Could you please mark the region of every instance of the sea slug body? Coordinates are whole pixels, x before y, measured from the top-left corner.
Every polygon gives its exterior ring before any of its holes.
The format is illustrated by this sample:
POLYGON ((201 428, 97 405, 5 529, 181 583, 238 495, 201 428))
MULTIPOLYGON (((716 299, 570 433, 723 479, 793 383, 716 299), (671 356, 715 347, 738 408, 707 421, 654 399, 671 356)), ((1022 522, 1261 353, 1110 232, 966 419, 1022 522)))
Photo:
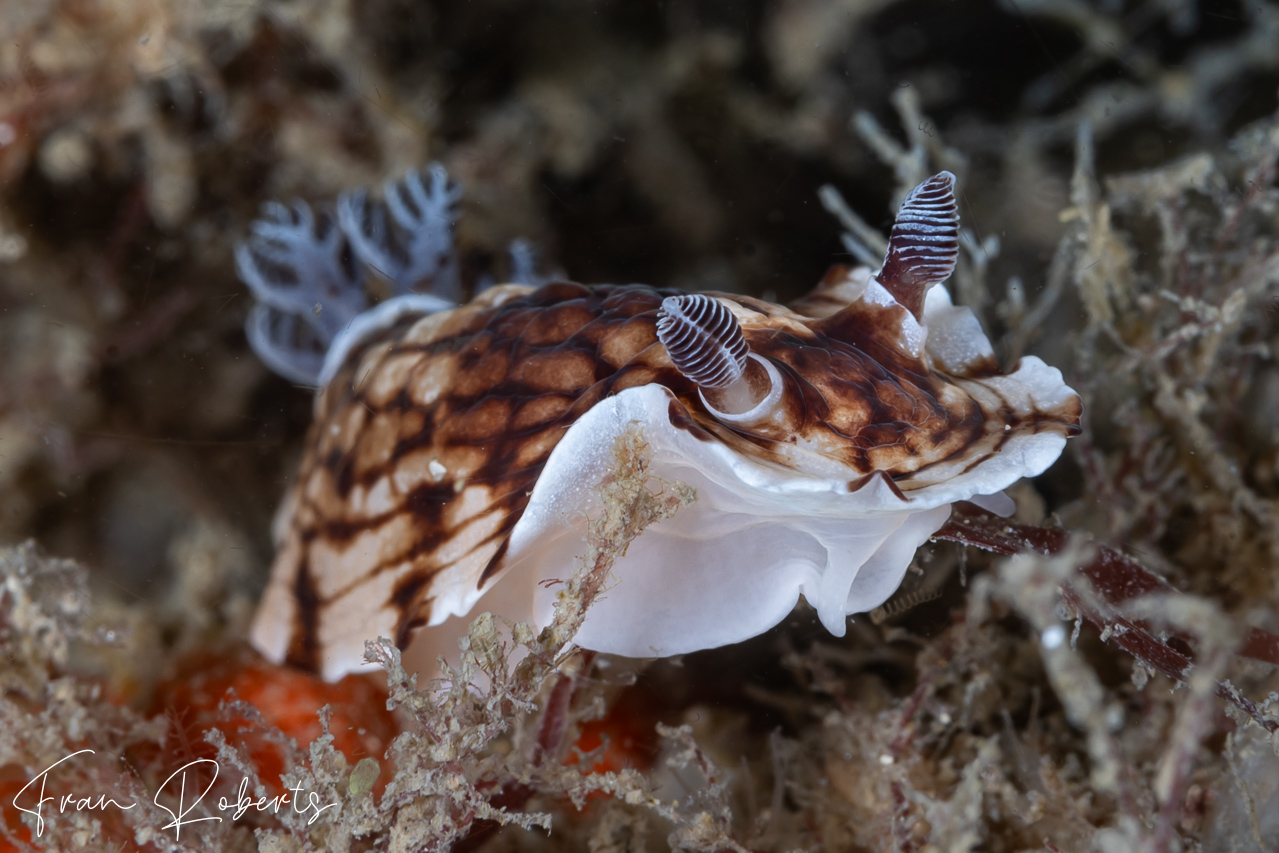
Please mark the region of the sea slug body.
POLYGON ((571 575, 584 549, 585 519, 602 511, 596 486, 608 472, 615 439, 637 427, 649 449, 651 476, 696 488, 697 501, 644 532, 617 563, 608 592, 594 602, 574 642, 586 648, 635 657, 670 655, 737 642, 775 626, 804 596, 830 633, 843 636, 848 615, 872 610, 894 593, 917 548, 946 521, 953 501, 972 500, 998 512, 1012 509, 1001 490, 1052 465, 1077 429, 1081 403, 1057 370, 1030 356, 1003 374, 973 313, 952 303, 944 285, 959 251, 953 175, 944 172, 924 182, 904 201, 882 270, 835 268, 810 295, 788 307, 724 292, 694 295, 641 285, 511 284, 492 287, 459 306, 450 228, 457 192, 437 166, 428 183, 415 175, 387 189, 385 210, 359 192, 340 201, 336 221, 275 207, 238 252, 239 269, 260 302, 249 337, 266 362, 294 380, 319 384, 312 427, 298 479, 276 519, 277 558, 251 637, 260 652, 336 677, 363 666, 364 641, 387 635, 423 670, 461 633, 441 625, 482 606, 507 620, 545 626, 553 611, 557 580, 571 575), (369 309, 353 259, 392 279, 397 296, 369 309), (307 314, 329 287, 323 324, 307 314))

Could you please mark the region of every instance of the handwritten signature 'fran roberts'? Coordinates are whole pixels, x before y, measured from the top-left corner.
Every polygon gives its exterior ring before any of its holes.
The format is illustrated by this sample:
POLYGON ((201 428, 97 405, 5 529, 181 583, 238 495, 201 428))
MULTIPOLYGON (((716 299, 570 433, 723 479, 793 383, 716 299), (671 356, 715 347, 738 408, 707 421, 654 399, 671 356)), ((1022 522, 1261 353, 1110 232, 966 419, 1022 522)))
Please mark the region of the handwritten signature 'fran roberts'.
MULTIPOLYGON (((197 759, 178 768, 159 787, 153 800, 154 804, 172 819, 160 829, 173 829, 178 841, 182 827, 206 821, 222 822, 223 816, 211 815, 188 818, 213 787, 219 772, 219 763, 211 759, 197 759), (213 774, 199 793, 194 795, 196 784, 192 785, 194 800, 187 801, 187 773, 197 768, 213 774), (177 798, 176 809, 160 803, 161 795, 173 785, 177 798)), ((124 804, 104 794, 90 795, 71 793, 58 796, 46 793, 49 774, 61 764, 83 754, 95 754, 94 750, 83 749, 64 757, 37 774, 13 797, 12 804, 19 812, 35 816, 35 837, 41 837, 45 828, 45 804, 55 804, 59 815, 71 811, 105 811, 108 807, 128 811, 138 806, 137 801, 124 804), (37 787, 35 804, 20 804, 30 789, 37 787)), ((325 810, 335 807, 336 803, 322 805, 319 795, 313 791, 303 792, 300 784, 275 797, 260 796, 256 799, 248 795, 248 780, 245 776, 239 785, 236 798, 218 797, 217 810, 232 813, 230 820, 237 820, 250 810, 278 812, 286 804, 299 815, 311 814, 306 823, 311 825, 325 810)))

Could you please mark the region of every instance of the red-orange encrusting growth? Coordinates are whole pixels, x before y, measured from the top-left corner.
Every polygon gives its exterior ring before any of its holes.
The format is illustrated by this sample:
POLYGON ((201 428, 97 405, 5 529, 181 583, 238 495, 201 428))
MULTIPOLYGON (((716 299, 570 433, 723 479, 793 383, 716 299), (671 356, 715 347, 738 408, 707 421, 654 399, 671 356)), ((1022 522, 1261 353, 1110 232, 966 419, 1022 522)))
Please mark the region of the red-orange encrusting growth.
MULTIPOLYGON (((399 729, 392 714, 386 710, 386 692, 378 676, 355 674, 332 684, 295 668, 272 664, 247 651, 230 655, 198 654, 185 662, 179 675, 160 684, 150 707, 150 714, 164 714, 172 726, 165 747, 173 753, 160 766, 175 766, 201 758, 217 759, 217 749, 204 738, 209 729, 219 729, 229 744, 244 751, 272 797, 285 791, 280 775, 287 765, 285 746, 275 741, 273 728, 292 738, 303 752, 323 731, 317 711, 329 706, 329 728, 335 748, 344 754, 352 766, 368 756, 386 765, 384 753, 399 729), (254 710, 233 704, 238 700, 253 706, 254 710)), ((232 787, 239 781, 225 767, 217 784, 232 787)), ((385 772, 380 777, 382 787, 390 774, 385 772)))

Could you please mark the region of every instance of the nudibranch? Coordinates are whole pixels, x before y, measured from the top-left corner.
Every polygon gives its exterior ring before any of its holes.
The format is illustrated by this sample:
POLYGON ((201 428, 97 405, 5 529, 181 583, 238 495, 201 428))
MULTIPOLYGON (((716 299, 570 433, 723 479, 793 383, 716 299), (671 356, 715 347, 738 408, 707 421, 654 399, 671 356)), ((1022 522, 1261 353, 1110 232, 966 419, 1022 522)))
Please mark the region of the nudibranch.
POLYGON ((1013 507, 1001 490, 1052 465, 1078 427, 1081 401, 1056 369, 1029 355, 1004 374, 973 312, 952 303, 944 284, 959 255, 954 176, 944 171, 915 188, 900 207, 882 269, 835 267, 811 294, 788 306, 728 293, 689 294, 646 285, 584 285, 561 281, 493 285, 459 306, 451 235, 456 189, 438 166, 427 181, 417 173, 387 187, 382 206, 357 193, 339 200, 336 213, 274 205, 237 252, 239 271, 259 301, 249 321, 250 342, 277 371, 319 387, 301 471, 276 520, 277 558, 251 637, 262 654, 315 670, 332 679, 364 666, 365 641, 384 635, 406 650, 406 662, 427 671, 462 631, 438 627, 481 606, 504 619, 544 627, 552 616, 558 585, 574 571, 585 548, 586 519, 602 512, 597 486, 608 473, 617 436, 637 427, 649 449, 651 476, 693 486, 697 500, 644 532, 617 563, 607 592, 593 603, 574 641, 587 649, 633 657, 667 656, 742 641, 779 623, 803 596, 832 635, 843 636, 848 616, 875 608, 897 589, 918 547, 945 522, 954 501, 969 500, 1006 515, 1013 507), (361 284, 368 267, 380 273, 395 295, 371 308, 361 284))

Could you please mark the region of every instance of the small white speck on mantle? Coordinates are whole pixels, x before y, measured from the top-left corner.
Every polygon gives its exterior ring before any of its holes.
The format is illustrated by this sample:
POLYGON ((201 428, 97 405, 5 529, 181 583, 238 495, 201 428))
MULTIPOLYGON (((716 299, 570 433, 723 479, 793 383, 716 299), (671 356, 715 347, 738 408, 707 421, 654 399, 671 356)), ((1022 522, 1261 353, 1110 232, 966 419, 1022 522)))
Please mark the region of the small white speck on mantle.
POLYGON ((1061 646, 1065 640, 1066 634, 1064 628, 1059 625, 1053 625, 1045 629, 1041 635, 1041 643, 1047 649, 1055 649, 1061 646))
POLYGON ((893 756, 886 754, 881 754, 879 757, 879 763, 884 766, 889 766, 893 764, 894 760, 893 756))
POLYGON ((444 479, 448 472, 444 465, 437 460, 433 459, 429 462, 428 471, 436 483, 440 482, 444 479))

